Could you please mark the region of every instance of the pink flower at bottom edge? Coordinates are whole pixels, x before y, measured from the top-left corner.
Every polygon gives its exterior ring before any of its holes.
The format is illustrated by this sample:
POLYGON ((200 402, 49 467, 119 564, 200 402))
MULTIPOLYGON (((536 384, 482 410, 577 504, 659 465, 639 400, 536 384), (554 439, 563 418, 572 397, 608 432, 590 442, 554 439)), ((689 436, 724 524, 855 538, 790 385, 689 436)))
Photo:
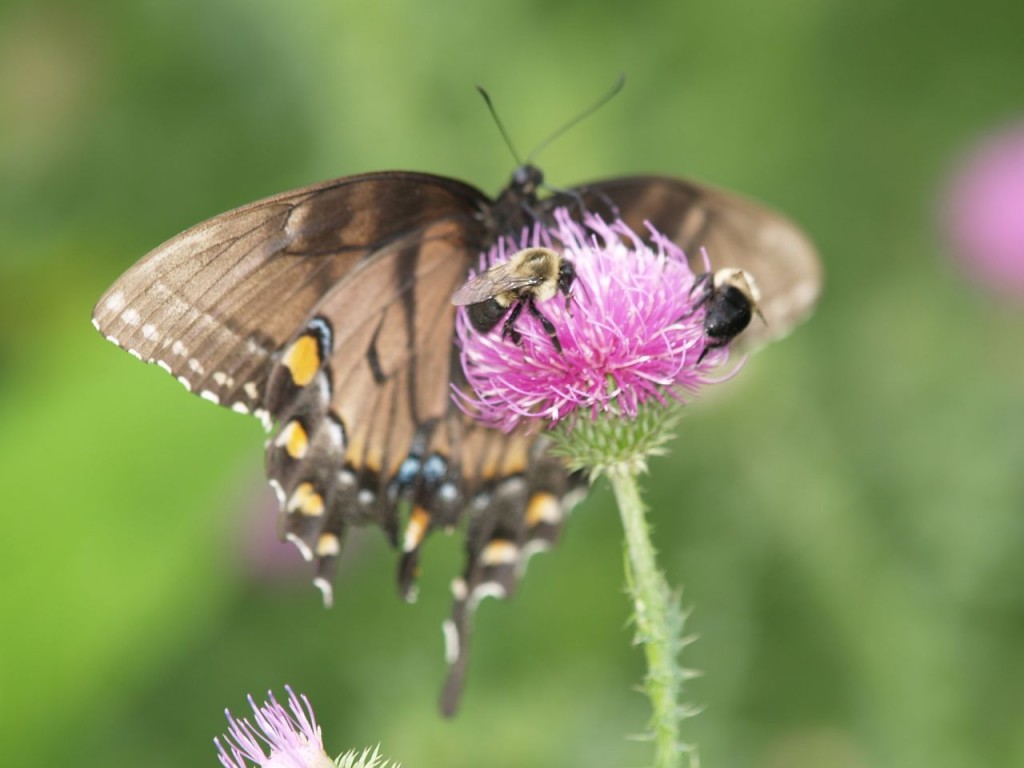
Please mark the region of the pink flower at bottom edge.
POLYGON ((256 725, 244 718, 236 718, 226 711, 229 727, 223 742, 218 738, 214 739, 220 761, 225 768, 249 768, 249 763, 262 768, 334 768, 335 764, 324 751, 321 733, 308 700, 305 696, 298 696, 286 685, 288 710, 278 703, 270 691, 264 705, 257 706, 252 696, 248 697, 256 725), (269 754, 264 753, 264 747, 269 748, 269 754))

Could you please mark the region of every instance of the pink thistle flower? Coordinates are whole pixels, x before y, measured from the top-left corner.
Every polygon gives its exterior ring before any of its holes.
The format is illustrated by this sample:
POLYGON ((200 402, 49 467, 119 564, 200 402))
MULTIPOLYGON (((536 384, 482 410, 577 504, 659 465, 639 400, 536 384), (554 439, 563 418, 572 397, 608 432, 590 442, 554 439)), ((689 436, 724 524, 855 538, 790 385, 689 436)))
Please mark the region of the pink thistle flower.
POLYGON ((604 412, 635 419, 642 405, 652 401, 665 405, 713 381, 707 375, 727 358, 724 347, 707 350, 700 290, 692 291, 696 279, 681 249, 650 226, 650 245, 619 220, 609 224, 589 213, 579 225, 562 208, 555 213, 555 226, 524 232, 518 242, 506 238, 481 257, 480 272, 504 262, 520 250, 531 247, 553 248, 574 265, 576 276, 568 309, 559 295, 536 306, 554 324, 562 349, 558 351, 539 320, 524 311, 514 323, 522 338, 519 345, 502 335, 501 321, 491 332, 481 333, 472 326, 465 307, 457 314, 456 329, 462 368, 473 392, 454 389, 454 398, 459 407, 489 425, 510 431, 525 421, 557 423, 584 414, 594 419, 604 412))
POLYGON ((256 725, 244 718, 235 718, 226 710, 229 728, 222 744, 220 738, 214 739, 220 761, 225 768, 249 768, 250 764, 264 768, 334 768, 335 764, 325 753, 320 730, 306 695, 299 697, 287 686, 289 713, 268 691, 268 701, 258 707, 251 695, 248 698, 256 725), (269 748, 269 756, 263 752, 265 746, 269 748))
POLYGON ((975 278, 997 292, 1024 300, 1024 124, 1019 124, 984 140, 969 152, 951 183, 946 206, 946 227, 956 255, 975 278))

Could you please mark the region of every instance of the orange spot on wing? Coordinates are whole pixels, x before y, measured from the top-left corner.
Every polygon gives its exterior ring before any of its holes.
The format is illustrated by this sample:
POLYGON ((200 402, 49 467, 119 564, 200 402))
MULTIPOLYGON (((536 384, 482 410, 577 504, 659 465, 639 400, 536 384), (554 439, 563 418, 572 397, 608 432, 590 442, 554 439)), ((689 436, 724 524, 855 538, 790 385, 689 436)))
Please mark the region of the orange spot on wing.
POLYGON ((301 459, 305 457, 308 449, 308 436, 305 430, 299 421, 293 420, 287 424, 276 441, 278 445, 283 445, 288 455, 294 459, 301 459))
POLYGON ((321 534, 317 542, 316 549, 316 555, 322 557, 337 556, 340 551, 340 540, 335 534, 328 532, 321 534))
POLYGON ((291 374, 294 384, 299 387, 306 387, 313 379, 321 366, 321 360, 318 341, 313 335, 307 334, 300 337, 289 347, 282 359, 282 363, 287 367, 291 374))
POLYGON ((486 566, 515 563, 517 559, 519 547, 513 542, 505 539, 495 539, 488 544, 483 551, 480 558, 482 564, 486 566))
POLYGON ((553 494, 545 492, 537 492, 531 496, 527 506, 526 517, 527 528, 531 528, 540 523, 556 524, 561 522, 561 506, 558 500, 553 494))
POLYGON ((324 511, 324 502, 322 497, 315 489, 311 482, 303 482, 296 488, 288 502, 287 509, 289 513, 299 512, 303 515, 309 517, 316 517, 322 515, 324 511))
POLYGON ((416 506, 411 514, 405 531, 403 543, 403 551, 408 552, 414 550, 422 541, 426 533, 430 520, 430 514, 422 507, 416 506))

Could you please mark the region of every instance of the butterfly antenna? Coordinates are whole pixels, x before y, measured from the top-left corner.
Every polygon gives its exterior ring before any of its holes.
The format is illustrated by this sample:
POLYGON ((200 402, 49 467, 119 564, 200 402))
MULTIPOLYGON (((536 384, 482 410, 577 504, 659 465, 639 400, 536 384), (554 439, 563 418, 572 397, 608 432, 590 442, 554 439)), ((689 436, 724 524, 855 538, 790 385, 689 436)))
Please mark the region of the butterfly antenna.
POLYGON ((625 82, 625 74, 620 74, 612 88, 591 106, 573 118, 558 129, 533 150, 527 158, 527 164, 530 164, 533 158, 554 141, 570 129, 575 126, 603 106, 623 89, 625 82))
POLYGON ((482 86, 476 85, 477 89, 485 101, 493 119, 516 162, 517 166, 522 166, 523 164, 521 157, 517 151, 503 123, 499 117, 488 92, 482 86))

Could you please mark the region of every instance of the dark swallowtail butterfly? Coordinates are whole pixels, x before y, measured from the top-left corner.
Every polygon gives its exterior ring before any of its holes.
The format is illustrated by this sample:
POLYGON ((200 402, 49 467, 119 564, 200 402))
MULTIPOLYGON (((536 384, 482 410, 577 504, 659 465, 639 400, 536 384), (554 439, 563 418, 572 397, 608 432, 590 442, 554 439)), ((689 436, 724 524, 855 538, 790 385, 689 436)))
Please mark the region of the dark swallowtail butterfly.
POLYGON ((281 504, 281 530, 316 567, 316 581, 329 603, 331 579, 347 527, 376 524, 401 551, 397 582, 402 597, 413 599, 421 544, 431 531, 465 525, 466 565, 462 576, 453 582, 454 610, 445 628, 449 674, 440 705, 448 715, 455 710, 463 681, 471 613, 482 597, 510 595, 530 554, 553 543, 574 500, 580 498, 586 483, 549 453, 545 437, 520 430, 507 434, 480 426, 451 404, 450 386, 464 383, 453 341, 455 310, 451 299, 485 251, 503 235, 517 236, 526 226, 549 221, 559 205, 578 216, 586 209, 609 220, 618 216, 640 234, 648 221, 698 261, 704 246, 715 266, 748 270, 759 284, 765 324, 752 324, 739 338, 749 344, 784 334, 810 311, 820 291, 821 274, 816 252, 800 230, 783 217, 733 195, 685 180, 652 176, 606 179, 540 198, 541 172, 525 164, 495 201, 461 181, 421 173, 385 172, 346 177, 278 195, 214 217, 159 246, 119 278, 94 308, 93 323, 105 337, 137 358, 165 369, 192 392, 235 411, 257 415, 272 434, 266 446, 267 474, 281 504))

